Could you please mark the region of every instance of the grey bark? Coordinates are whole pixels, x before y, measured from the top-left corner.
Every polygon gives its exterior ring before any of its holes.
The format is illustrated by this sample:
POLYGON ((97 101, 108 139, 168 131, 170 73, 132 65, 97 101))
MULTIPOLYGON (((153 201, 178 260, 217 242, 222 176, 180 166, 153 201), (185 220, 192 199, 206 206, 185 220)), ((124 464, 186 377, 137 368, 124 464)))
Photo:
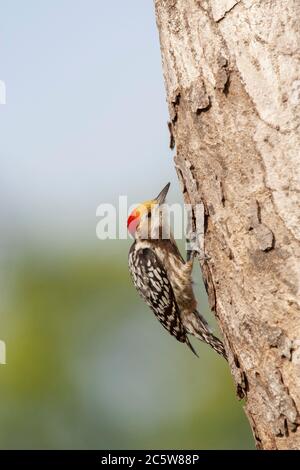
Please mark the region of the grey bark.
MULTIPOLYGON (((240 397, 245 397, 245 408, 258 448, 269 449, 300 449, 300 303, 299 299, 300 217, 300 134, 300 1, 210 0, 156 0, 155 5, 170 118, 171 146, 176 145, 175 163, 182 186, 185 201, 194 204, 203 204, 205 223, 204 246, 208 258, 201 266, 211 306, 219 323, 229 357, 230 368, 240 397)), ((195 213, 195 222, 198 229, 200 224, 195 213)))

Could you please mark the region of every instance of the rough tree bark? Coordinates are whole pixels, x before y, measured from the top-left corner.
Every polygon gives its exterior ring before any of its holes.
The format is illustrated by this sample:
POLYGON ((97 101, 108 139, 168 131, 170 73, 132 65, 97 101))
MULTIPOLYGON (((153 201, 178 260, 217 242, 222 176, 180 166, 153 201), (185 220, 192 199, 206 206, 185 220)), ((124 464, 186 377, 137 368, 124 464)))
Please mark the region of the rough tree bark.
MULTIPOLYGON (((300 210, 299 198, 300 190, 300 135, 300 0, 268 0, 156 0, 155 4, 170 117, 171 147, 176 146, 175 162, 186 202, 203 205, 205 222, 205 252, 210 259, 201 264, 211 306, 218 320, 229 357, 229 363, 239 396, 246 398, 245 410, 250 422, 258 449, 300 449, 300 310, 299 306, 300 210)), ((200 223, 195 215, 196 227, 200 223)))

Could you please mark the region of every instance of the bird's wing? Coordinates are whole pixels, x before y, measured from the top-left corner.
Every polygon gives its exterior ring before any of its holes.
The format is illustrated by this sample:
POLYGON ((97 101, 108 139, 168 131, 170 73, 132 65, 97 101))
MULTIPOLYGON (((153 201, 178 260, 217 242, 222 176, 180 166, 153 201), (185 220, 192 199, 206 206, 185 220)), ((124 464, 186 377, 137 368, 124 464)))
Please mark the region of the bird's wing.
POLYGON ((181 321, 174 293, 166 271, 154 251, 149 248, 139 248, 141 249, 131 251, 129 255, 129 265, 133 280, 135 286, 142 297, 155 314, 158 319, 167 330, 181 342, 186 342, 186 331, 181 321))

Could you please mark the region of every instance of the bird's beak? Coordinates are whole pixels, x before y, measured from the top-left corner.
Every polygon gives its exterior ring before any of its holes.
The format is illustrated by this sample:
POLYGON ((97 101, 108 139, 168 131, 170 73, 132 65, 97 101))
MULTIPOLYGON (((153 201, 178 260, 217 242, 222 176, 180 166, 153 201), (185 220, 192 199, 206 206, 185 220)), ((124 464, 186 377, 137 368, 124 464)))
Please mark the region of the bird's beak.
POLYGON ((155 199, 158 203, 159 204, 163 204, 165 201, 170 185, 170 183, 168 183, 162 190, 159 194, 155 199))

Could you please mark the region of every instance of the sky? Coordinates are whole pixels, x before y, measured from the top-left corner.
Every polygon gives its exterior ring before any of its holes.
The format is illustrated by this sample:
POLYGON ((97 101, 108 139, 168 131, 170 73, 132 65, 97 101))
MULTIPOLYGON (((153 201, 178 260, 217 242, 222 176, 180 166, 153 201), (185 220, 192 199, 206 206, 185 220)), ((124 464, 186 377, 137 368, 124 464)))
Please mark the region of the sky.
POLYGON ((6 84, 6 105, 0 105, 1 140, 0 145, 0 214, 2 222, 2 235, 10 238, 41 241, 45 238, 61 242, 65 239, 95 237, 96 209, 101 202, 116 203, 119 195, 128 195, 130 204, 154 197, 167 182, 171 181, 170 201, 181 201, 171 152, 168 147, 169 139, 167 125, 168 116, 153 2, 136 0, 110 2, 98 0, 54 0, 41 2, 37 0, 7 0, 1 2, 0 21, 0 78, 6 84))

